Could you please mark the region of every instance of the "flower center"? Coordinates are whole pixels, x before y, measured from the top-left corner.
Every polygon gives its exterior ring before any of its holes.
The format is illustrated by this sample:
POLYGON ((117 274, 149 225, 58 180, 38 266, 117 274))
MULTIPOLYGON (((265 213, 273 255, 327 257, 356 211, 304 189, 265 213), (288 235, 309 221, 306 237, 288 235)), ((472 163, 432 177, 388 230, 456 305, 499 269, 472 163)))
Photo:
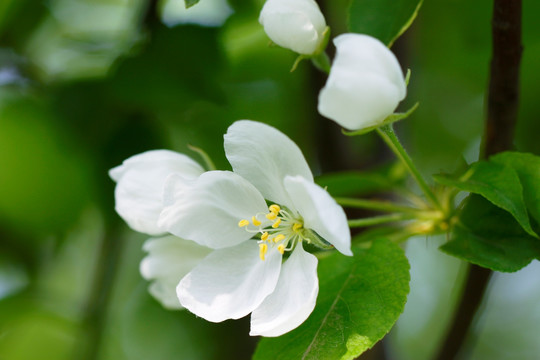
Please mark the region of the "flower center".
POLYGON ((247 232, 260 234, 259 247, 259 256, 261 260, 265 260, 265 256, 269 249, 276 248, 282 255, 286 251, 291 251, 296 245, 296 243, 306 239, 303 234, 303 221, 300 217, 295 216, 285 209, 281 209, 279 205, 274 204, 269 207, 269 213, 259 213, 252 216, 251 221, 244 219, 239 221, 238 226, 245 228, 247 232))

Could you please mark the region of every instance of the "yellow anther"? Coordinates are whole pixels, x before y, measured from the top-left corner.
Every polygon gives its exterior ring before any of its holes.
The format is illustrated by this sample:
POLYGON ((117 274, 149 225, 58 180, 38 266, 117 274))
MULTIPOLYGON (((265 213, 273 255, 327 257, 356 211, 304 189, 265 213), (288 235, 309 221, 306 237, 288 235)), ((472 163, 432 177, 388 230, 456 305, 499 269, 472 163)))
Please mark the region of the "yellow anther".
POLYGON ((270 220, 273 220, 277 218, 277 213, 273 212, 269 212, 271 213, 266 214, 266 218, 270 220))
POLYGON ((279 234, 272 239, 275 243, 276 243, 285 239, 285 235, 281 234, 279 234))
POLYGON ((277 248, 280 253, 283 254, 284 254, 285 249, 285 245, 283 244, 279 244, 277 248))
POLYGON ((264 261, 265 259, 265 254, 267 253, 268 249, 268 245, 264 243, 260 243, 262 244, 259 244, 260 251, 259 253, 260 259, 264 261))
POLYGON ((258 226, 262 225, 261 224, 261 222, 255 217, 257 216, 253 216, 252 219, 252 221, 253 225, 258 226))
POLYGON ((278 218, 274 223, 272 226, 272 228, 276 229, 277 228, 278 228, 281 222, 281 218, 278 218))
POLYGON ((303 225, 299 223, 295 223, 293 226, 293 231, 295 231, 295 232, 303 227, 303 225))
POLYGON ((238 226, 240 227, 244 227, 249 225, 249 221, 245 219, 243 219, 239 221, 238 226))
POLYGON ((269 209, 270 211, 277 214, 281 210, 279 205, 274 204, 269 207, 269 209))
POLYGON ((261 236, 261 240, 266 241, 268 238, 269 234, 268 232, 264 232, 261 236))

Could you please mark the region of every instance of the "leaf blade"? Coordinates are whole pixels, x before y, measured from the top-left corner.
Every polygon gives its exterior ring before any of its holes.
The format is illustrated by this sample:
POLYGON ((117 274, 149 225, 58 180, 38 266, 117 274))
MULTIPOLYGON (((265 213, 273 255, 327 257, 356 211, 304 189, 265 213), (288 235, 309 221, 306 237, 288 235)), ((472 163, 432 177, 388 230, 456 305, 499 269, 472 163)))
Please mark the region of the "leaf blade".
POLYGON ((372 346, 388 332, 403 310, 409 288, 409 265, 401 247, 385 239, 377 239, 369 249, 356 247, 354 258, 345 258, 337 253, 321 260, 319 265, 320 289, 319 298, 315 310, 305 323, 293 331, 278 338, 265 338, 261 340, 254 356, 254 360, 281 359, 353 359, 372 346))
POLYGON ((540 241, 526 233, 509 213, 494 205, 479 195, 472 194, 467 200, 466 204, 461 213, 459 223, 454 227, 451 240, 440 248, 443 252, 461 259, 492 270, 504 272, 514 272, 521 269, 535 259, 540 259, 540 241))
POLYGON ((528 153, 510 152, 504 152, 490 157, 490 161, 510 167, 516 171, 523 188, 523 195, 525 204, 531 215, 540 224, 540 185, 540 157, 528 153))
POLYGON ((461 190, 481 195, 495 205, 511 213, 526 232, 532 236, 539 237, 532 228, 529 219, 523 195, 523 189, 518 175, 515 170, 510 167, 489 161, 480 161, 473 164, 465 174, 458 178, 444 175, 435 175, 434 179, 441 184, 455 187, 461 190))

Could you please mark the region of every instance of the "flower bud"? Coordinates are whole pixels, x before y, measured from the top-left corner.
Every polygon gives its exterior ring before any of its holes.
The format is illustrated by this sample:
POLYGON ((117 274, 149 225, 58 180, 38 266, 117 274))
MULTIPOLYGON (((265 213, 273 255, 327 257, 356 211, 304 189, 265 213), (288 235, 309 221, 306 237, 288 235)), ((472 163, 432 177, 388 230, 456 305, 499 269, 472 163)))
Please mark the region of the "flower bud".
POLYGON ((324 39, 324 32, 326 28, 326 22, 317 4, 314 0, 267 0, 260 14, 259 21, 263 26, 265 31, 272 41, 278 45, 292 50, 300 54, 307 55, 312 55, 316 53, 321 43, 324 39))
POLYGON ((203 0, 191 7, 187 9, 184 0, 165 0, 164 3, 161 17, 163 22, 168 26, 171 27, 181 24, 195 24, 208 27, 218 27, 222 25, 233 12, 232 8, 228 5, 227 0, 203 0))
POLYGON ((326 84, 319 94, 319 100, 318 109, 321 114, 335 121, 343 127, 350 130, 358 130, 381 124, 396 108, 399 102, 406 97, 406 83, 400 66, 394 54, 380 41, 370 36, 358 34, 344 34, 335 38, 334 43, 337 49, 337 53, 326 84))

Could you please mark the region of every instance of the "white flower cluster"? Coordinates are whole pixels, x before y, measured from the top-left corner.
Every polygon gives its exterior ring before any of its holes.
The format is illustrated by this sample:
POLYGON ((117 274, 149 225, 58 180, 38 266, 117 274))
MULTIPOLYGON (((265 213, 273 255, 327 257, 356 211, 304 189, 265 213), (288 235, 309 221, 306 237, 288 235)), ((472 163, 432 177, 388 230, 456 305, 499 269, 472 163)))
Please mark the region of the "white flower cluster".
POLYGON ((274 128, 258 122, 242 120, 230 126, 225 137, 225 153, 234 171, 205 171, 188 156, 165 150, 155 150, 134 156, 110 171, 110 175, 117 183, 115 194, 117 212, 133 229, 151 235, 164 235, 147 241, 143 247, 149 254, 141 263, 140 269, 143 276, 153 282, 148 290, 168 308, 184 308, 209 321, 216 322, 243 317, 251 313, 251 335, 279 336, 299 326, 313 310, 318 292, 317 258, 303 249, 305 243, 329 243, 345 255, 352 255, 350 248, 350 233, 344 211, 324 189, 314 183, 312 174, 299 148, 285 135, 274 128))
MULTIPOLYGON (((400 65, 392 52, 379 40, 367 35, 349 33, 338 36, 334 40, 337 51, 326 85, 320 93, 318 109, 321 114, 335 121, 348 130, 358 130, 381 124, 387 117, 393 113, 399 103, 406 95, 406 85, 400 65)), ((281 46, 302 54, 313 55, 319 48, 326 25, 324 18, 314 0, 267 0, 261 12, 259 21, 272 41, 281 46)))
MULTIPOLYGON (((251 335, 279 336, 299 326, 313 311, 318 293, 317 258, 303 249, 304 244, 311 243, 324 247, 332 246, 345 255, 352 255, 350 233, 344 211, 326 191, 314 183, 312 174, 299 148, 286 136, 271 126, 243 119, 230 126, 225 136, 225 153, 234 171, 207 171, 186 155, 164 150, 151 151, 131 157, 109 172, 117 184, 115 192, 117 213, 135 230, 156 237, 148 240, 143 247, 149 254, 141 263, 140 269, 143 276, 152 282, 148 290, 167 308, 186 308, 198 316, 213 322, 235 319, 251 314, 251 335)), ((319 112, 351 131, 379 125, 391 114, 406 94, 406 84, 398 61, 385 45, 371 36, 356 34, 343 34, 334 39, 337 51, 326 85, 319 94, 319 112)), ((260 21, 270 38, 277 44, 309 57, 319 56, 325 45, 328 33, 325 20, 314 0, 267 0, 260 14, 260 21)))

